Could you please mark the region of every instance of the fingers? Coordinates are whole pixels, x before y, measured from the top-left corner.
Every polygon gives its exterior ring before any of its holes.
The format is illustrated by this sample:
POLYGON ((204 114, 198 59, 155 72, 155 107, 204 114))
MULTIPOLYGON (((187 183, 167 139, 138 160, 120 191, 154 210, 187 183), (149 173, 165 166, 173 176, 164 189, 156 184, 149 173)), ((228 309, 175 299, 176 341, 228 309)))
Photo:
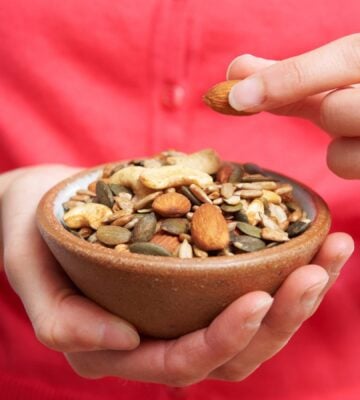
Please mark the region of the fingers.
POLYGON ((341 177, 349 179, 358 179, 360 176, 360 137, 358 138, 340 138, 333 140, 330 144, 328 148, 327 159, 328 166, 333 172, 341 177))
POLYGON ((335 280, 340 270, 353 251, 353 241, 347 234, 338 233, 329 235, 314 261, 321 263, 322 267, 315 265, 304 266, 298 269, 291 274, 277 292, 272 307, 264 319, 259 330, 246 348, 230 361, 211 373, 210 377, 219 379, 237 381, 245 378, 260 365, 279 351, 289 340, 299 327, 314 311, 323 297, 325 289, 328 289, 335 280))
MULTIPOLYGON (((238 111, 256 112, 278 108, 301 100, 309 96, 346 86, 359 82, 360 76, 359 68, 360 62, 360 34, 355 34, 337 40, 310 52, 278 62, 253 74, 233 87, 229 95, 229 104, 238 111)), ((235 64, 231 70, 236 70, 235 64)))
POLYGON ((245 79, 246 77, 274 64, 276 61, 253 56, 254 55, 248 54, 244 54, 235 58, 229 65, 226 74, 226 80, 233 79, 245 79))
POLYGON ((137 346, 139 342, 139 338, 134 328, 124 321, 105 311, 91 302, 78 294, 54 259, 37 231, 35 221, 35 210, 41 196, 49 187, 72 173, 73 169, 54 167, 40 168, 18 178, 4 195, 2 211, 4 239, 4 261, 6 273, 11 284, 22 300, 40 341, 49 347, 61 351, 81 351, 107 348, 114 349, 131 349, 137 346))
POLYGON ((75 370, 83 376, 94 377, 113 375, 120 376, 127 379, 138 379, 144 381, 164 383, 174 386, 184 386, 204 379, 212 370, 235 356, 240 350, 244 349, 257 331, 264 316, 272 304, 271 296, 263 292, 254 292, 246 295, 237 300, 215 319, 208 328, 197 331, 172 341, 148 341, 143 343, 136 349, 129 353, 123 352, 97 352, 90 354, 68 354, 67 357, 75 370))

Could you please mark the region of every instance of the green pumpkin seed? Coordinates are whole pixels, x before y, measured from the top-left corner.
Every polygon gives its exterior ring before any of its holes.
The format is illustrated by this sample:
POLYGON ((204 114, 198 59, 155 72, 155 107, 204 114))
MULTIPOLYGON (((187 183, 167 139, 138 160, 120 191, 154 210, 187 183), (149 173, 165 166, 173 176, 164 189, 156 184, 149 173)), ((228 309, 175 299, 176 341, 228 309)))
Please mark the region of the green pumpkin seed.
POLYGON ((189 231, 189 222, 187 219, 183 218, 169 218, 164 220, 163 220, 161 224, 161 228, 162 230, 174 235, 178 235, 189 231))
POLYGON ((240 182, 244 174, 244 167, 238 164, 231 164, 233 165, 233 169, 229 177, 229 178, 228 182, 232 183, 236 183, 240 182))
POLYGON ((261 229, 257 227, 244 222, 238 222, 237 224, 237 228, 243 233, 250 236, 258 238, 261 238, 261 229))
POLYGON ((288 228, 287 232, 290 238, 300 235, 302 233, 309 227, 310 223, 310 222, 297 221, 295 222, 290 224, 288 228))
POLYGON ((229 213, 235 213, 241 210, 242 210, 243 207, 242 203, 239 203, 235 205, 223 204, 220 207, 222 211, 229 213))
POLYGON ((237 249, 243 252, 252 252, 260 250, 264 248, 265 248, 265 242, 260 239, 252 237, 245 235, 239 235, 233 243, 233 246, 237 249))
POLYGON ((133 242, 145 242, 150 241, 154 234, 156 230, 157 219, 156 218, 154 213, 148 213, 150 214, 145 214, 136 224, 134 228, 133 228, 131 240, 133 242))
POLYGON ((247 215, 241 211, 239 211, 234 214, 234 220, 241 222, 249 223, 248 219, 247 215))
POLYGON ((188 198, 193 205, 197 205, 199 206, 202 204, 192 193, 189 188, 185 186, 181 186, 180 189, 181 194, 188 198))
POLYGON ((248 174, 263 174, 263 169, 259 166, 255 164, 251 163, 244 163, 243 166, 245 170, 248 174))
POLYGON ((112 192, 107 184, 102 181, 98 181, 96 185, 96 197, 98 202, 110 208, 114 205, 114 200, 112 192))
POLYGON ((133 194, 131 190, 128 188, 122 185, 118 184, 111 183, 108 185, 110 188, 110 189, 115 196, 118 196, 120 192, 121 193, 127 193, 131 195, 133 194))
POLYGON ((145 242, 138 242, 130 245, 129 248, 130 252, 135 253, 147 255, 164 256, 172 256, 172 255, 168 250, 161 246, 153 243, 145 242))
POLYGON ((96 232, 96 236, 99 241, 105 244, 110 246, 114 246, 118 244, 127 243, 130 239, 131 233, 128 229, 118 226, 101 225, 96 232))

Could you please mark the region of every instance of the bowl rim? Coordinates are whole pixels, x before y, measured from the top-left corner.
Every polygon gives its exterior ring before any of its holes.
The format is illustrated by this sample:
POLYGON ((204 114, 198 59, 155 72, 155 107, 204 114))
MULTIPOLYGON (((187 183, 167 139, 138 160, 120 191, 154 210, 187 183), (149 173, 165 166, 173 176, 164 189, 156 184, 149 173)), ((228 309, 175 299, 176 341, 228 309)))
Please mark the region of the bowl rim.
POLYGON ((106 163, 91 168, 87 168, 61 181, 48 190, 41 199, 36 210, 36 220, 38 228, 43 237, 49 237, 59 246, 89 261, 95 261, 105 267, 131 271, 140 269, 144 272, 157 270, 174 272, 179 271, 183 274, 197 272, 210 274, 217 271, 219 266, 223 268, 236 268, 278 260, 279 256, 293 258, 295 253, 300 255, 305 245, 317 235, 325 237, 329 230, 331 222, 330 210, 322 197, 306 185, 285 175, 268 169, 264 169, 268 174, 272 173, 297 185, 309 195, 315 210, 315 215, 309 228, 302 234, 288 241, 272 248, 266 248, 255 252, 238 254, 231 256, 217 256, 200 259, 202 258, 181 259, 177 257, 168 257, 117 252, 111 248, 96 246, 77 237, 65 229, 54 213, 54 202, 59 192, 69 184, 88 174, 94 173, 110 163, 106 163))

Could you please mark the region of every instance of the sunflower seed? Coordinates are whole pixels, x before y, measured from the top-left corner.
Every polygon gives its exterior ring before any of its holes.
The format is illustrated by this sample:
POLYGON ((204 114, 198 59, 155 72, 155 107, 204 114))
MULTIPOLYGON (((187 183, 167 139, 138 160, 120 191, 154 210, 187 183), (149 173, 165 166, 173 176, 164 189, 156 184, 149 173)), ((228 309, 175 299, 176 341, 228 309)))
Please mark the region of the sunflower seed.
POLYGON ((62 204, 64 211, 67 211, 78 206, 80 206, 84 204, 83 202, 70 200, 68 201, 67 201, 62 204))
POLYGON ((123 243, 127 243, 130 239, 131 233, 128 229, 118 226, 113 226, 103 225, 98 228, 96 235, 99 241, 107 245, 112 246, 123 243))
POLYGON ((285 183, 279 183, 277 189, 275 191, 278 195, 282 195, 290 193, 293 191, 293 187, 289 184, 285 183))
POLYGON ((123 226, 127 224, 133 219, 133 215, 125 215, 123 216, 118 218, 110 224, 113 226, 123 226))
POLYGON ((211 202, 215 205, 221 205, 223 202, 223 198, 220 197, 216 199, 211 202))
POLYGON ((96 197, 96 193, 92 191, 84 189, 77 190, 77 195, 86 195, 92 197, 96 197))
POLYGON ((272 181, 276 180, 274 178, 269 176, 267 177, 260 174, 250 174, 252 175, 243 176, 241 180, 241 182, 259 182, 268 181, 272 181))
POLYGON ((112 192, 107 184, 102 181, 98 181, 96 185, 96 197, 99 203, 100 203, 109 207, 110 208, 113 206, 114 202, 114 198, 112 192))
POLYGON ((266 199, 267 202, 276 204, 280 204, 282 200, 280 196, 274 192, 272 191, 267 190, 263 190, 263 192, 262 199, 266 199))
POLYGON ((190 243, 192 242, 191 235, 190 235, 186 233, 180 233, 178 237, 181 242, 185 240, 185 239, 190 243))
POLYGON ((78 236, 85 239, 90 237, 92 235, 93 231, 90 227, 85 227, 81 228, 78 232, 78 236))
POLYGON ((277 242, 281 242, 288 241, 289 239, 288 234, 285 232, 281 230, 278 230, 267 228, 266 227, 262 229, 261 234, 261 235, 263 239, 277 242))
POLYGON ((136 217, 134 218, 128 223, 124 226, 127 229, 131 229, 129 230, 133 229, 134 226, 139 222, 139 218, 136 217))
POLYGON ((206 258, 208 257, 208 253, 207 252, 200 249, 194 245, 193 246, 193 251, 195 256, 199 258, 206 258))
POLYGON ((262 213, 260 214, 261 218, 261 221, 264 227, 266 227, 270 229, 274 229, 276 230, 280 229, 279 225, 271 218, 264 213, 262 213))
POLYGON ((203 203, 207 203, 212 204, 211 200, 209 198, 205 192, 205 191, 195 184, 191 184, 189 188, 192 193, 197 199, 203 203))
MULTIPOLYGON (((130 212, 133 212, 133 202, 129 199, 127 197, 121 196, 118 196, 114 197, 115 200, 120 209, 130 212)), ((118 195, 124 194, 126 193, 121 193, 118 195)))
POLYGON ((150 204, 160 195, 162 194, 162 191, 156 191, 158 192, 154 192, 144 197, 136 202, 135 202, 134 206, 134 210, 138 210, 141 209, 150 204))
POLYGON ((309 227, 310 223, 310 222, 297 221, 290 224, 287 231, 290 238, 300 235, 302 233, 309 227))
POLYGON ((238 191, 240 197, 246 199, 250 199, 257 198, 262 196, 263 192, 262 190, 257 190, 246 189, 238 191))
POLYGON ((211 192, 208 196, 210 200, 214 200, 220 198, 220 192, 218 191, 213 191, 215 192, 211 192))
POLYGON ((264 248, 265 246, 265 242, 260 239, 245 235, 239 235, 233 243, 233 246, 237 249, 242 251, 243 252, 252 252, 260 250, 264 248))
POLYGON ((130 245, 129 244, 129 248, 130 252, 135 253, 146 255, 161 256, 170 256, 172 255, 168 250, 161 246, 153 243, 147 242, 138 242, 130 245))
POLYGON ((185 186, 181 186, 180 188, 180 192, 189 199, 192 204, 199 205, 200 207, 201 203, 192 193, 189 188, 185 186))
POLYGON ((221 188, 221 195, 226 198, 226 199, 231 197, 234 193, 235 189, 234 185, 232 183, 228 182, 229 183, 224 183, 221 188))
POLYGON ((264 210, 264 205, 262 201, 258 199, 254 199, 249 205, 249 206, 246 211, 246 213, 248 220, 251 225, 255 225, 261 220, 260 213, 264 213, 265 209, 264 210))
POLYGON ((114 249, 118 252, 129 252, 128 249, 128 245, 126 244, 120 244, 116 245, 114 249))
POLYGON ((261 238, 261 229, 255 226, 251 225, 247 223, 241 222, 237 222, 237 228, 243 233, 250 236, 258 238, 261 238))
POLYGON ((237 226, 237 222, 235 221, 233 222, 229 222, 227 225, 228 229, 230 232, 235 230, 237 226))
POLYGON ((240 201, 240 199, 241 201, 240 196, 234 196, 234 195, 228 198, 225 198, 224 201, 226 203, 229 205, 233 205, 234 206, 240 203, 241 205, 240 201))
POLYGON ((186 239, 180 244, 179 248, 178 253, 179 258, 185 259, 186 258, 193 258, 193 252, 192 247, 186 239))
POLYGON ((146 242, 150 240, 153 236, 155 232, 156 228, 157 221, 154 213, 149 213, 139 220, 138 222, 133 229, 132 234, 131 241, 134 242, 146 242))

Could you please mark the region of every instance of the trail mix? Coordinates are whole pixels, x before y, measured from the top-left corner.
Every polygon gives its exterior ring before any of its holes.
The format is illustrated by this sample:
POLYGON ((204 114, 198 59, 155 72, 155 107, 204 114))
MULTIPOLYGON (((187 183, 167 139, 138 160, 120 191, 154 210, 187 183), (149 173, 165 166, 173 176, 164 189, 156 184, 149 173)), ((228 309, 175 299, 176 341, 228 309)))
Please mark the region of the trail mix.
POLYGON ((120 252, 127 252, 163 256, 176 256, 182 258, 217 256, 231 256, 235 254, 252 252, 275 246, 303 233, 312 223, 293 196, 293 188, 290 184, 281 182, 266 174, 258 167, 252 164, 239 164, 227 162, 221 162, 217 154, 210 148, 189 155, 174 151, 165 151, 152 158, 107 165, 103 170, 101 178, 89 184, 87 189, 81 189, 63 204, 64 212, 63 221, 65 228, 80 238, 96 245, 105 246, 120 252))

